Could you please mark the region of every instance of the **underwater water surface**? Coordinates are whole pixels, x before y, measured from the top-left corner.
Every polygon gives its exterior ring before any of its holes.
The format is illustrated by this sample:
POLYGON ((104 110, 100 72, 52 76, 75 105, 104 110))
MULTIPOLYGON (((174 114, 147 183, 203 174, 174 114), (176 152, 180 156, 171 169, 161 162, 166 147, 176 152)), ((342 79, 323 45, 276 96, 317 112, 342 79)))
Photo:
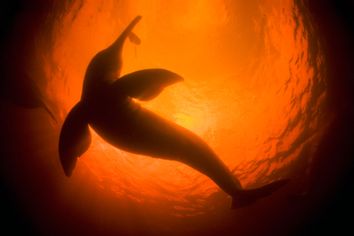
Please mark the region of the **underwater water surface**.
MULTIPOLYGON (((137 46, 126 41, 123 57, 123 74, 142 69, 159 67, 171 70, 183 76, 185 81, 165 89, 160 96, 141 105, 176 123, 193 131, 204 139, 240 180, 243 186, 250 188, 289 176, 298 165, 311 162, 311 154, 315 151, 322 129, 323 106, 326 96, 324 72, 324 60, 309 18, 301 13, 294 1, 254 1, 247 3, 243 1, 99 1, 77 2, 66 9, 54 26, 55 37, 52 50, 44 56, 51 58, 45 70, 50 80, 46 88, 46 96, 51 99, 61 121, 79 99, 86 66, 95 53, 109 45, 119 34, 134 16, 138 14, 144 16, 135 31, 143 43, 137 46)), ((221 205, 227 205, 229 200, 213 182, 198 172, 181 163, 132 154, 116 149, 94 134, 90 149, 80 158, 72 178, 91 181, 86 183, 120 199, 124 199, 180 217, 199 215, 213 210, 221 205)))
POLYGON ((231 199, 216 186, 210 179, 182 163, 128 153, 109 145, 91 129, 93 138, 89 150, 79 158, 73 174, 69 179, 65 176, 59 161, 58 142, 61 126, 67 114, 80 98, 85 71, 90 60, 97 52, 110 45, 135 16, 142 15, 142 19, 134 30, 141 40, 140 46, 127 41, 123 53, 123 74, 147 68, 165 68, 184 76, 184 81, 168 87, 155 99, 145 102, 135 101, 152 111, 192 131, 202 137, 241 182, 243 187, 252 188, 283 178, 292 178, 300 173, 306 175, 329 120, 325 107, 327 101, 326 62, 316 29, 302 1, 282 0, 233 1, 229 0, 192 1, 134 0, 76 0, 48 4, 38 19, 31 21, 42 8, 33 7, 23 13, 9 38, 16 39, 6 50, 16 56, 7 58, 11 65, 23 65, 21 70, 14 67, 6 68, 9 88, 6 95, 26 100, 16 107, 2 101, 1 108, 12 113, 2 122, 4 133, 4 141, 8 158, 1 167, 8 181, 14 188, 34 223, 44 232, 71 235, 88 231, 94 235, 117 234, 131 235, 173 232, 177 235, 185 234, 235 232, 243 233, 242 229, 253 229, 255 220, 259 229, 281 224, 275 218, 283 214, 288 202, 278 195, 249 208, 234 211, 230 210, 231 199), (31 93, 38 95, 32 102, 31 93))

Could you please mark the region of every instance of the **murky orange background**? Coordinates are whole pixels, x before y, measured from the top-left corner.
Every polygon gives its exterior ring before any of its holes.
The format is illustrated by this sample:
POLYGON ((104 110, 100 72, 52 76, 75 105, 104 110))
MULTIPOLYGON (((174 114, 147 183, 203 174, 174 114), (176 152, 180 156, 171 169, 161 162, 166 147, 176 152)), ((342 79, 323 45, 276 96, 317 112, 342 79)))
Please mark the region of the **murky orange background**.
MULTIPOLYGON (((318 71, 322 70, 323 60, 321 54, 312 55, 309 43, 309 29, 292 0, 253 1, 201 0, 190 1, 136 0, 132 1, 92 0, 75 3, 56 24, 56 41, 52 53, 54 67, 46 64, 47 76, 51 79, 47 88, 47 96, 55 100, 62 120, 80 97, 84 74, 89 61, 96 53, 109 45, 137 14, 144 16, 134 32, 142 39, 142 45, 136 46, 127 41, 123 57, 124 63, 123 74, 146 68, 161 67, 177 72, 185 78, 185 82, 166 88, 159 97, 142 105, 195 132, 205 140, 241 181, 244 187, 253 187, 280 178, 289 176, 293 167, 301 160, 309 162, 320 132, 319 117, 326 90, 318 85, 324 83, 318 71)), ((206 209, 215 207, 207 201, 219 190, 211 180, 181 163, 134 155, 115 148, 106 143, 92 131, 93 139, 90 149, 80 159, 71 180, 84 185, 93 185, 106 194, 112 194, 118 199, 129 199, 136 203, 154 206, 159 205, 173 210, 173 214, 184 216, 199 214, 206 209)))

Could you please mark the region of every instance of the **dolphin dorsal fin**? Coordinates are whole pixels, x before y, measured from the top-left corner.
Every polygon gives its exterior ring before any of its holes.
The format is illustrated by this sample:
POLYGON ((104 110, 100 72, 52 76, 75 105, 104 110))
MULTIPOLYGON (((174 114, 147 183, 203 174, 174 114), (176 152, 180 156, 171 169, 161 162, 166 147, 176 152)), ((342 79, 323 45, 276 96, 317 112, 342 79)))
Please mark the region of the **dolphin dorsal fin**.
POLYGON ((84 109, 80 101, 73 107, 67 116, 63 124, 60 135, 59 140, 59 151, 60 161, 66 175, 66 176, 70 176, 75 166, 77 158, 83 154, 87 150, 90 145, 91 141, 91 137, 86 116, 84 109))
POLYGON ((114 93, 131 97, 144 101, 150 100, 154 98, 159 95, 163 88, 170 85, 183 80, 181 76, 175 73, 165 69, 146 69, 144 70, 140 70, 123 76, 119 79, 114 82, 112 86, 113 86, 114 93))

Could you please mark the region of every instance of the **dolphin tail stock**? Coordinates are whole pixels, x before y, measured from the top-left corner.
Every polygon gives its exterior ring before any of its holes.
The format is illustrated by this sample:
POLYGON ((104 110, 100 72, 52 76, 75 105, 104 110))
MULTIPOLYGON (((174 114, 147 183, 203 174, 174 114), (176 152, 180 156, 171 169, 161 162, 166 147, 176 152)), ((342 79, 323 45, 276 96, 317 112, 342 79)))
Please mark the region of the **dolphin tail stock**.
POLYGON ((231 209, 235 209, 249 206, 258 200, 265 197, 269 196, 274 192, 285 186, 290 180, 288 179, 284 179, 276 181, 275 181, 258 188, 245 190, 240 191, 237 195, 232 198, 232 200, 231 209))
POLYGON ((183 78, 179 75, 175 73, 165 69, 144 69, 146 70, 141 70, 127 74, 115 81, 112 87, 114 93, 121 95, 123 94, 130 97, 136 98, 143 101, 151 100, 160 94, 164 87, 171 85, 177 82, 183 81, 183 78))
POLYGON ((75 167, 77 159, 80 156, 87 150, 90 145, 91 141, 91 137, 85 112, 81 101, 73 107, 67 116, 64 122, 60 133, 59 142, 59 153, 60 161, 66 176, 71 176, 72 172, 75 167))

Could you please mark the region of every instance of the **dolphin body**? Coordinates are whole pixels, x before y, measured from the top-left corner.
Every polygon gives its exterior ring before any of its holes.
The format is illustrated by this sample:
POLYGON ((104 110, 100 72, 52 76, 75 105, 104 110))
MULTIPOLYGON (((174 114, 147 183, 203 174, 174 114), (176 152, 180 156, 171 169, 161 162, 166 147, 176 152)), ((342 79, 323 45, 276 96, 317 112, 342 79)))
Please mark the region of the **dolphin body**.
POLYGON ((130 152, 160 158, 179 161, 188 165, 209 177, 222 189, 233 198, 232 208, 242 207, 270 194, 285 184, 286 180, 277 181, 259 188, 248 190, 243 189, 240 183, 213 151, 202 139, 190 131, 149 111, 133 101, 133 98, 146 101, 155 97, 167 86, 183 80, 178 74, 164 69, 148 69, 135 72, 119 77, 122 66, 122 47, 128 37, 133 43, 140 44, 140 39, 131 31, 140 20, 142 16, 137 16, 110 46, 96 54, 91 61, 86 71, 81 100, 74 106, 67 116, 62 127, 59 140, 59 150, 60 160, 66 176, 70 176, 75 166, 77 158, 83 154, 89 147, 91 140, 89 125, 110 144, 118 148, 130 152))

